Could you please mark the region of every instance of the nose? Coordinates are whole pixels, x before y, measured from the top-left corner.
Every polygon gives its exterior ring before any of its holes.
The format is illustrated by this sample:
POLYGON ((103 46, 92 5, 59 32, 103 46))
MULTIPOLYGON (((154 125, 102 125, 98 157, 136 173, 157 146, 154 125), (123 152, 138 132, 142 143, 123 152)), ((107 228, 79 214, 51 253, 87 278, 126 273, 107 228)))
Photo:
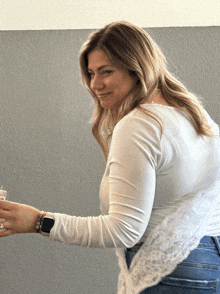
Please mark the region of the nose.
POLYGON ((90 87, 92 91, 102 90, 104 87, 104 83, 102 79, 103 78, 98 75, 94 75, 91 80, 90 83, 90 87))

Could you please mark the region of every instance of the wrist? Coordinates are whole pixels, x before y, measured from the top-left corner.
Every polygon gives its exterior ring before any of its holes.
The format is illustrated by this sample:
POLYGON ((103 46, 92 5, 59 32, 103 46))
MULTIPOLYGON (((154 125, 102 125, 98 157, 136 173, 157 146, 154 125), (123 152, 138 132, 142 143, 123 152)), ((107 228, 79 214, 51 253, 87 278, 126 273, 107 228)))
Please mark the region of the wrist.
POLYGON ((42 222, 40 230, 40 234, 41 232, 42 236, 46 236, 49 237, 52 227, 53 228, 55 221, 54 216, 53 218, 50 214, 46 214, 46 216, 44 216, 42 222))
POLYGON ((43 220, 43 219, 46 214, 46 212, 42 211, 41 210, 38 216, 35 228, 36 229, 36 233, 40 233, 43 220))
POLYGON ((36 233, 40 233, 41 234, 44 236, 48 236, 49 238, 50 232, 51 230, 54 225, 55 221, 54 217, 51 213, 47 213, 43 211, 40 211, 38 215, 38 218, 36 224, 36 233))

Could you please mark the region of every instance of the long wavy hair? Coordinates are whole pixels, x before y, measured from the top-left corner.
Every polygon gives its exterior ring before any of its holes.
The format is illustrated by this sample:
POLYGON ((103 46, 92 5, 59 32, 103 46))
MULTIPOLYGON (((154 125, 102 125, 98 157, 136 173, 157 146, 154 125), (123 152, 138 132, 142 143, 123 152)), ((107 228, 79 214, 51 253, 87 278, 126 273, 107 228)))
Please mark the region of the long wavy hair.
POLYGON ((94 98, 95 105, 92 122, 92 132, 102 149, 105 160, 107 160, 109 149, 109 142, 114 128, 118 121, 135 108, 139 108, 159 122, 163 132, 163 123, 155 113, 140 107, 143 102, 151 98, 155 91, 160 90, 164 98, 168 104, 181 110, 188 114, 191 119, 198 134, 202 135, 211 136, 215 135, 207 121, 205 111, 201 102, 197 97, 188 91, 184 85, 168 72, 165 58, 159 47, 153 40, 146 31, 128 22, 122 21, 112 23, 99 30, 92 33, 86 42, 82 46, 80 54, 80 65, 82 77, 82 81, 85 87, 94 98), (90 76, 88 72, 88 54, 97 49, 103 50, 113 64, 129 72, 133 77, 137 79, 137 86, 122 103, 119 108, 116 116, 113 116, 110 109, 105 109, 100 105, 100 101, 95 94, 90 88, 90 76))

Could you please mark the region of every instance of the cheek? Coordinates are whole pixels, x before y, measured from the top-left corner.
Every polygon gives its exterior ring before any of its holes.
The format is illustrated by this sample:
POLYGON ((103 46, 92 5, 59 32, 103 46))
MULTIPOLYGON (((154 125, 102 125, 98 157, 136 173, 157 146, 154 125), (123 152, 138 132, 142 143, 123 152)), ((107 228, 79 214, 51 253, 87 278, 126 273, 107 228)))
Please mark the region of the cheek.
POLYGON ((127 94, 133 90, 136 84, 134 80, 130 78, 126 78, 128 79, 125 79, 123 84, 122 85, 122 89, 125 95, 126 94, 127 94))
POLYGON ((127 94, 133 90, 136 85, 136 80, 129 75, 125 74, 121 74, 123 75, 119 75, 112 80, 113 81, 108 80, 109 83, 108 84, 106 80, 106 85, 108 85, 108 87, 114 89, 114 93, 117 94, 118 98, 124 98, 127 94))

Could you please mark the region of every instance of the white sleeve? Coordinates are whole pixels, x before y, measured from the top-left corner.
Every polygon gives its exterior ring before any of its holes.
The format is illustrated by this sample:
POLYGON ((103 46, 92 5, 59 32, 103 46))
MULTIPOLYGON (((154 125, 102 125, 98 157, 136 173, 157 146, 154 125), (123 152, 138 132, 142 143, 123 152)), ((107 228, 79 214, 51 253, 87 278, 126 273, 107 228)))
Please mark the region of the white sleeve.
POLYGON ((111 145, 108 162, 110 170, 109 185, 109 211, 108 215, 101 215, 97 217, 78 217, 55 213, 51 214, 55 219, 55 224, 50 233, 50 237, 54 240, 70 244, 88 247, 132 247, 140 240, 144 233, 148 224, 153 205, 155 192, 157 159, 160 154, 160 129, 154 119, 151 121, 143 118, 130 116, 121 120, 116 126, 114 130, 111 145))

